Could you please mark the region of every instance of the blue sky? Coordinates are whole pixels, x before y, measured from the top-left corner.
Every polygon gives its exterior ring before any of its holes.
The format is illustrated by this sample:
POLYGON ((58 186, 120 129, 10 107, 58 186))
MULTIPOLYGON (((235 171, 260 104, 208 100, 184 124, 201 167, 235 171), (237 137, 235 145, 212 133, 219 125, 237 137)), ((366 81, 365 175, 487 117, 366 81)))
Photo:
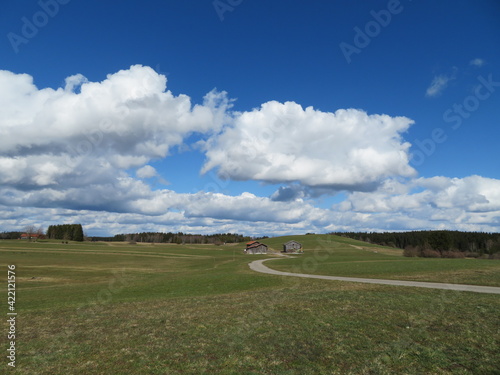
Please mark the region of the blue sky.
POLYGON ((497 231, 500 226, 500 173, 498 151, 500 108, 500 5, 495 1, 307 1, 257 1, 239 0, 116 2, 70 0, 12 1, 3 1, 0 11, 0 135, 0 230, 16 230, 30 224, 44 226, 64 222, 81 222, 89 236, 139 231, 236 232, 253 235, 268 235, 345 230, 390 230, 445 229, 497 231))

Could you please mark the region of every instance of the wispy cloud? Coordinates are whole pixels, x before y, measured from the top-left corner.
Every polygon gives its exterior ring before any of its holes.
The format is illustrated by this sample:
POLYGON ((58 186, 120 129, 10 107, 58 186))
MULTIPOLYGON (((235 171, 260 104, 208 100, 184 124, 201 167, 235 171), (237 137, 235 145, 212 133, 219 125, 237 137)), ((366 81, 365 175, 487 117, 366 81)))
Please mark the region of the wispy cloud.
POLYGON ((486 62, 482 59, 480 58, 476 58, 472 60, 471 60, 469 64, 473 66, 480 67, 484 65, 485 63, 486 62))
POLYGON ((439 75, 434 77, 430 85, 427 89, 426 92, 426 96, 429 97, 435 97, 440 95, 445 90, 448 85, 449 82, 455 79, 456 79, 456 75, 457 69, 455 68, 452 74, 448 75, 439 75))

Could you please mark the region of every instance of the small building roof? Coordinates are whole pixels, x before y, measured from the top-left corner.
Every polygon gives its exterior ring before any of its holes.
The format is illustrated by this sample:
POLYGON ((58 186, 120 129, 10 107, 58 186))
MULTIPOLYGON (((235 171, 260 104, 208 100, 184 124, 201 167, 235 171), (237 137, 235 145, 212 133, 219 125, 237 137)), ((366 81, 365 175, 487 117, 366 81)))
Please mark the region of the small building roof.
POLYGON ((268 246, 262 243, 260 243, 256 241, 253 241, 255 242, 249 245, 247 243, 247 249, 255 248, 256 247, 263 246, 267 248, 268 246))

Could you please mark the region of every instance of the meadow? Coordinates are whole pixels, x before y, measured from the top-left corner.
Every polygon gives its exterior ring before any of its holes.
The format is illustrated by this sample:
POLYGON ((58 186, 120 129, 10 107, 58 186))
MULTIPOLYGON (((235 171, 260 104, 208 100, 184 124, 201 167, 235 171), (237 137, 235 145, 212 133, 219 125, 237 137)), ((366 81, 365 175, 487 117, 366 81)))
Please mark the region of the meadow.
MULTIPOLYGON (((0 241, 1 268, 4 273, 2 288, 2 314, 7 314, 7 265, 16 264, 17 357, 15 369, 8 368, 5 356, 0 364, 2 372, 16 374, 379 374, 500 374, 500 316, 500 298, 496 295, 363 284, 267 275, 253 272, 247 267, 250 261, 273 255, 245 255, 241 244, 204 245, 50 242, 0 241)), ((285 241, 295 239, 304 244, 304 255, 268 262, 268 267, 295 272, 500 286, 500 262, 474 259, 426 259, 404 258, 401 250, 374 246, 338 236, 310 235, 266 239, 262 241, 278 252, 285 241)), ((8 332, 7 321, 2 319, 2 332, 8 332)))

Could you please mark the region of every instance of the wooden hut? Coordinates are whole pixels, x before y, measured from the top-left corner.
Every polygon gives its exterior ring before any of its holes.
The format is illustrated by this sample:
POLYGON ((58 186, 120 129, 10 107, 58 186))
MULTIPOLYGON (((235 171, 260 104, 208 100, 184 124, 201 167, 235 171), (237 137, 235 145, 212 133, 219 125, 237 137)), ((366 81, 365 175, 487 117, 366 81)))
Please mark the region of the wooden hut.
POLYGON ((246 244, 246 246, 245 253, 250 254, 267 254, 268 250, 268 246, 257 241, 251 241, 246 244))
POLYGON ((283 244, 283 248, 282 252, 289 253, 297 252, 301 250, 302 249, 302 245, 298 242, 294 240, 291 240, 283 244))

